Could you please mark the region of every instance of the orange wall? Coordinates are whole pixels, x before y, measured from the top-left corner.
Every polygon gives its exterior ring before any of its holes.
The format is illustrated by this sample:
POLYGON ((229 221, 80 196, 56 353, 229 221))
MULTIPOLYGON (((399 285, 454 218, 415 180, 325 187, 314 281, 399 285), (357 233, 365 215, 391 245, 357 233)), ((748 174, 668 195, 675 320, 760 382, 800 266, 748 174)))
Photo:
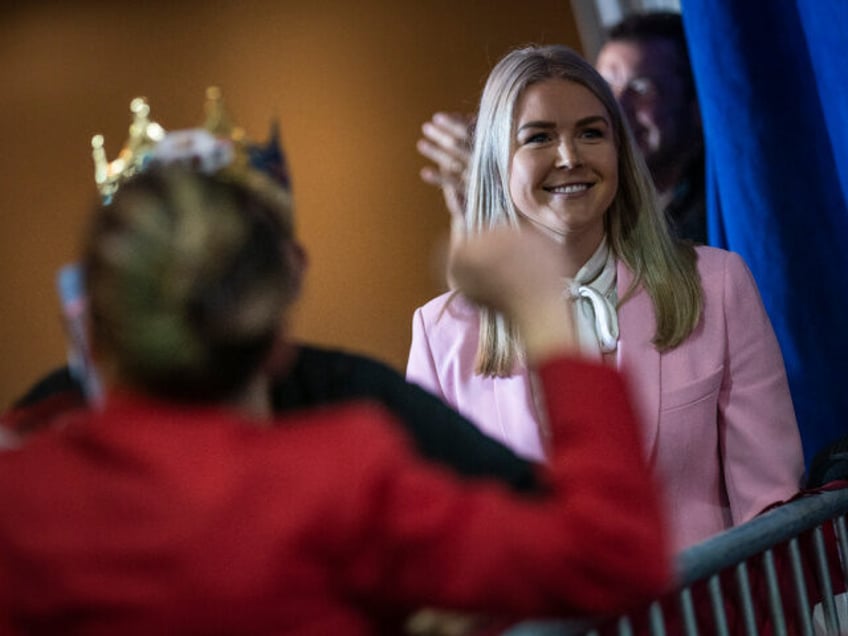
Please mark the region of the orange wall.
POLYGON ((510 47, 531 42, 580 45, 568 4, 562 0, 385 0, 241 1, 191 0, 137 4, 90 1, 41 2, 17 9, 0 9, 0 197, 0 409, 46 371, 64 361, 64 340, 53 286, 56 269, 73 258, 94 194, 89 138, 98 131, 105 135, 107 153, 113 158, 126 138, 131 97, 144 94, 151 104, 153 118, 169 130, 201 124, 205 86, 219 85, 235 118, 251 137, 264 139, 271 116, 279 116, 293 176, 300 234, 312 258, 307 288, 295 321, 296 334, 309 340, 370 353, 402 370, 408 350, 412 309, 443 289, 432 253, 449 228, 439 193, 420 183, 417 172, 424 163, 414 151, 420 123, 437 109, 472 111, 487 70, 510 47))

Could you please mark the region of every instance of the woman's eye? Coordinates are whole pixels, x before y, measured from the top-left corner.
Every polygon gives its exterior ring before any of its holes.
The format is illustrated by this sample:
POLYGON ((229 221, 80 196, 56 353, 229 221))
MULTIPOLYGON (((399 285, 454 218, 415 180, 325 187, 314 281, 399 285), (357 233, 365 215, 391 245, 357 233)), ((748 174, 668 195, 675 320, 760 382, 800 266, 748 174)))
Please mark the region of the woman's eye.
POLYGON ((539 132, 526 137, 523 143, 526 144, 543 143, 547 141, 551 138, 549 133, 543 132, 539 132))
POLYGON ((604 131, 599 128, 587 128, 582 131, 581 136, 588 139, 599 139, 605 137, 604 131))

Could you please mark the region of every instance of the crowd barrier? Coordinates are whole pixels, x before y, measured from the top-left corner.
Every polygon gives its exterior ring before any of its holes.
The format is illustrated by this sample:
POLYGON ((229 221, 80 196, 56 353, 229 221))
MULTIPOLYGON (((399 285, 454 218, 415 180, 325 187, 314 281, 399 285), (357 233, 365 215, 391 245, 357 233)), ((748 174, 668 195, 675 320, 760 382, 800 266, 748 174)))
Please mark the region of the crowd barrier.
POLYGON ((673 591, 641 610, 627 615, 601 621, 532 621, 520 623, 506 632, 504 636, 695 636, 821 636, 848 635, 848 534, 845 529, 848 510, 848 482, 839 482, 813 493, 806 493, 751 520, 681 552, 677 559, 677 585, 673 591))

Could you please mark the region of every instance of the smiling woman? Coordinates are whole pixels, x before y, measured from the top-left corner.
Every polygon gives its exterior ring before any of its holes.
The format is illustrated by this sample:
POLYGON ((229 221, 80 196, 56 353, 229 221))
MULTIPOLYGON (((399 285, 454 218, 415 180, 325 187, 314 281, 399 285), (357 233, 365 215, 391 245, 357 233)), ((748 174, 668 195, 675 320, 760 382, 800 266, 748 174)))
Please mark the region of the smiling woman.
MULTIPOLYGON (((581 56, 565 46, 521 48, 506 55, 492 70, 481 98, 469 168, 464 231, 467 236, 501 224, 542 232, 558 240, 568 279, 563 284, 563 295, 572 306, 582 351, 627 374, 643 426, 643 450, 665 492, 665 503, 678 549, 753 517, 768 504, 796 493, 803 469, 800 443, 781 354, 752 277, 736 254, 676 241, 669 233, 648 174, 608 84, 581 56)), ((433 299, 415 312, 407 375, 475 421, 481 429, 530 459, 545 459, 547 452, 546 425, 538 405, 542 398, 537 378, 527 367, 521 340, 502 314, 475 306, 459 293, 448 293, 433 299)))
POLYGON ((574 275, 596 248, 604 234, 603 218, 617 191, 618 175, 617 156, 610 118, 601 102, 585 87, 566 80, 552 79, 529 86, 517 103, 515 147, 509 181, 510 193, 520 216, 568 245, 570 276, 574 275))

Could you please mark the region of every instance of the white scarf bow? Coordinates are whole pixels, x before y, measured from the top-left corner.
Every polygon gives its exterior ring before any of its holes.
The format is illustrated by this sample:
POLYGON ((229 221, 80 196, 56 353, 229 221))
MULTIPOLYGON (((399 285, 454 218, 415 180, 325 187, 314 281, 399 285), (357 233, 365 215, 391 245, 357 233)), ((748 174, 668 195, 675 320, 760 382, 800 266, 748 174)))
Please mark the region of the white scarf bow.
POLYGON ((616 282, 616 265, 615 260, 604 238, 596 251, 577 273, 573 279, 567 279, 567 293, 575 302, 575 323, 582 351, 597 357, 616 350, 619 334, 618 320, 615 306, 617 301, 616 282))

